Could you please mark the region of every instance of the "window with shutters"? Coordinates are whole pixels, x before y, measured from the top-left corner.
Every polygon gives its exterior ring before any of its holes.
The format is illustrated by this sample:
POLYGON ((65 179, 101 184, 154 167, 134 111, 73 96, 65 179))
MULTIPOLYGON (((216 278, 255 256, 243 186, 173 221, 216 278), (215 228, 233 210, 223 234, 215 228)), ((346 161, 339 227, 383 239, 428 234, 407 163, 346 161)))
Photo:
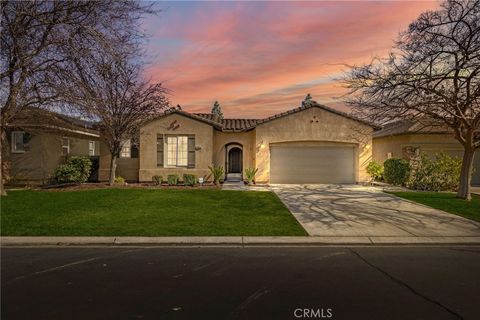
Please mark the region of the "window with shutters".
POLYGON ((157 166, 159 167, 163 167, 164 165, 164 142, 163 135, 159 134, 157 136, 157 166))
POLYGON ((183 136, 166 136, 165 146, 160 146, 163 142, 163 137, 157 136, 157 166, 163 165, 162 160, 159 158, 163 156, 163 148, 166 147, 166 167, 187 167, 191 168, 195 167, 195 140, 194 136, 183 136))
POLYGON ((24 139, 25 132, 21 131, 13 131, 11 134, 11 147, 12 153, 23 153, 25 152, 24 139))

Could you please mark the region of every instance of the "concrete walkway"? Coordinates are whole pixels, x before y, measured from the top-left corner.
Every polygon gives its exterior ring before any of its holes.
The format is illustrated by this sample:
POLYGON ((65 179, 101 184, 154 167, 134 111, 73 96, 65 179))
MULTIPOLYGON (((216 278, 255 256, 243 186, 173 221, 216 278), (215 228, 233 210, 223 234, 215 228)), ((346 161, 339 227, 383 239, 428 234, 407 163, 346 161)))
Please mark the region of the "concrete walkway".
POLYGON ((278 236, 263 236, 199 237, 77 237, 73 236, 69 237, 52 237, 44 236, 38 237, 23 236, 19 237, 0 237, 0 245, 3 247, 71 246, 131 246, 135 247, 142 246, 150 246, 199 247, 219 246, 226 247, 243 247, 266 246, 272 247, 279 246, 314 246, 337 245, 434 245, 480 245, 480 236, 446 236, 427 237, 393 236, 386 237, 378 236, 300 236, 301 237, 289 236, 284 237, 278 236))
POLYGON ((396 237, 407 238, 430 237, 480 237, 480 224, 476 222, 451 214, 405 200, 383 192, 379 188, 354 185, 271 185, 272 189, 286 205, 297 219, 311 236, 350 237, 396 237))

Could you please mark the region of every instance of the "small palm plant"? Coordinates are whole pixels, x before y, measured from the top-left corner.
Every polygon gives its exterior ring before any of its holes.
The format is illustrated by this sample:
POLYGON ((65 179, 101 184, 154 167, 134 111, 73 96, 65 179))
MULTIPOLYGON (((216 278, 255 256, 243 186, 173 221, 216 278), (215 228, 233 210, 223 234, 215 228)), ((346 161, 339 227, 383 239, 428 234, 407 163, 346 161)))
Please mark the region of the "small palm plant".
POLYGON ((246 181, 248 185, 255 184, 255 176, 258 171, 258 168, 248 168, 246 169, 245 170, 245 181, 246 181))
POLYGON ((211 166, 207 167, 210 169, 211 175, 212 175, 214 184, 218 186, 219 184, 220 179, 223 177, 224 173, 224 168, 221 166, 217 166, 213 165, 213 167, 211 166))

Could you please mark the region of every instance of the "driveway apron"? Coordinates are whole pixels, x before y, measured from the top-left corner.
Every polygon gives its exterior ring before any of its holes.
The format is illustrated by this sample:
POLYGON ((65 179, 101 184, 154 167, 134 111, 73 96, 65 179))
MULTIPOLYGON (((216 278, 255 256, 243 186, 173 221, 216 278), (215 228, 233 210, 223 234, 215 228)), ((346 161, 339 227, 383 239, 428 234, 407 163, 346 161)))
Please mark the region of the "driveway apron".
POLYGON ((356 185, 272 185, 271 187, 309 234, 313 236, 373 236, 432 237, 480 236, 480 224, 476 222, 451 214, 405 200, 383 192, 379 188, 356 185))

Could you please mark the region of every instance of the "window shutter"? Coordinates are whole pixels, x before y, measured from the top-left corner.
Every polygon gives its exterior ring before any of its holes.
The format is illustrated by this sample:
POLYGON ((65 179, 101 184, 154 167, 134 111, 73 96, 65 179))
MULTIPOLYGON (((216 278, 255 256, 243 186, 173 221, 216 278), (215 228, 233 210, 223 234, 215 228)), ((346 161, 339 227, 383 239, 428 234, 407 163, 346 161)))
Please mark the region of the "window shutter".
POLYGON ((195 137, 193 136, 189 136, 188 139, 188 168, 195 168, 195 137))
POLYGON ((139 156, 139 150, 137 145, 132 144, 131 147, 131 151, 130 149, 131 154, 131 158, 138 158, 139 156))
POLYGON ((157 136, 157 166, 159 167, 163 167, 164 163, 164 146, 163 135, 159 134, 157 136))

